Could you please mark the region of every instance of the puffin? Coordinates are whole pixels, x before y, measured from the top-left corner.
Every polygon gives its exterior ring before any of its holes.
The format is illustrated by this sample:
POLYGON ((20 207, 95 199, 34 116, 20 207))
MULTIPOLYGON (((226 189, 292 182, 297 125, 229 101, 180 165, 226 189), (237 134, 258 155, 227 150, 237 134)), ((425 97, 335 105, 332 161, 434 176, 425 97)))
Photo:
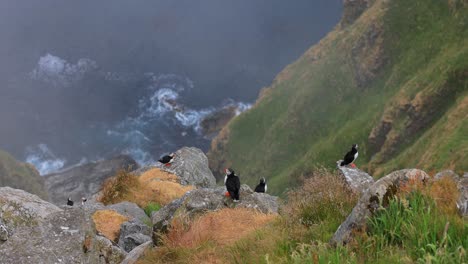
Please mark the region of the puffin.
POLYGON ((225 177, 225 185, 227 190, 226 197, 228 194, 232 198, 234 202, 239 202, 240 182, 239 178, 235 173, 233 169, 229 168, 225 169, 226 176, 225 177))
POLYGON ((351 165, 353 168, 356 167, 354 163, 353 162, 357 159, 358 155, 358 146, 357 144, 353 144, 351 150, 344 156, 343 160, 340 165, 341 166, 345 166, 351 164, 351 165))
POLYGON ((87 198, 83 197, 82 197, 81 201, 83 206, 87 201, 87 198))
POLYGON ((75 203, 71 200, 70 196, 67 201, 67 205, 69 206, 73 206, 74 204, 75 203))
POLYGON ((164 156, 159 159, 158 161, 168 167, 169 166, 171 166, 171 163, 174 161, 175 153, 170 153, 172 154, 166 155, 164 156))
POLYGON ((260 182, 256 187, 254 191, 258 193, 266 193, 267 191, 267 186, 265 178, 261 178, 260 181, 260 182))

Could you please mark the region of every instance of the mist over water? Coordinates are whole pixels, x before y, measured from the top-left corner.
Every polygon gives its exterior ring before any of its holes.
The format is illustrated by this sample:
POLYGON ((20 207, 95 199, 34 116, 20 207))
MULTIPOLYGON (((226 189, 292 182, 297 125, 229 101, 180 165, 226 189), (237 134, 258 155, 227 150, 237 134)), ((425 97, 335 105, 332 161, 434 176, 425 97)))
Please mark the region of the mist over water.
POLYGON ((0 99, 0 149, 5 149, 20 159, 32 163, 44 174, 59 170, 65 167, 123 153, 131 155, 139 162, 145 164, 154 162, 160 155, 186 145, 199 147, 207 151, 210 142, 200 132, 200 121, 206 116, 224 107, 236 106, 239 113, 248 109, 255 100, 261 88, 268 85, 282 68, 296 59, 311 45, 318 40, 336 24, 341 12, 341 0, 327 1, 298 0, 291 2, 276 0, 222 1, 209 0, 191 1, 135 1, 115 0, 111 1, 3 0, 0 4, 0 99))

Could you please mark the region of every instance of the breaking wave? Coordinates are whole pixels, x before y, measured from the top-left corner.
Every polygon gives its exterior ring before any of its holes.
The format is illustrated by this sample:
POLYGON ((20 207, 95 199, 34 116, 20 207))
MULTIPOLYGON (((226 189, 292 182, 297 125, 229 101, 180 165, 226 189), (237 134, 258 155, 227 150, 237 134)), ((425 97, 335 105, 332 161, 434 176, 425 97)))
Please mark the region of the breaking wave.
POLYGON ((26 162, 33 164, 38 171, 39 171, 40 175, 45 175, 54 172, 58 171, 64 167, 66 160, 59 158, 50 150, 46 144, 41 143, 34 147, 27 147, 27 153, 26 162))

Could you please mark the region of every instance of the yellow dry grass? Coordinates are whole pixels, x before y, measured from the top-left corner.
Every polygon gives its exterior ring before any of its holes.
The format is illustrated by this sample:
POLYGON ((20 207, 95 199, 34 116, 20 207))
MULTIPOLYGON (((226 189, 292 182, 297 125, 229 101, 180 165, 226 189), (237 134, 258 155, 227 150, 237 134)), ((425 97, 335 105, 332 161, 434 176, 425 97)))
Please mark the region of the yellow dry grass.
POLYGON ((167 236, 167 239, 164 244, 169 247, 196 247, 208 241, 213 242, 220 246, 228 245, 233 243, 276 218, 277 215, 271 214, 264 214, 251 209, 243 208, 238 208, 234 209, 224 209, 206 214, 191 223, 188 229, 184 228, 182 223, 174 220, 172 227, 167 236))
POLYGON ((94 213, 92 217, 94 223, 97 231, 103 235, 107 238, 115 242, 116 242, 120 234, 120 228, 121 224, 129 220, 128 218, 112 210, 99 210, 94 213))
POLYGON ((127 201, 135 203, 142 208, 145 208, 150 202, 157 203, 161 205, 165 205, 176 199, 181 197, 187 192, 195 188, 192 186, 184 186, 179 183, 179 179, 176 175, 163 171, 158 168, 154 168, 145 172, 139 176, 135 176, 128 173, 124 176, 122 171, 116 178, 109 179, 103 186, 103 196, 99 199, 105 204, 112 204, 124 201, 127 201), (118 191, 114 190, 118 187, 118 191))

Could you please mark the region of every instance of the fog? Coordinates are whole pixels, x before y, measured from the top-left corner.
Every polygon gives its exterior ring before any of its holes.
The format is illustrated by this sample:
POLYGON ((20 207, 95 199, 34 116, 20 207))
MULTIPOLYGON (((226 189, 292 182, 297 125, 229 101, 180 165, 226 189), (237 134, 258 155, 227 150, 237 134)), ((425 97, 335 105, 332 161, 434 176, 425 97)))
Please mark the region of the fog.
POLYGON ((0 148, 8 151, 18 158, 44 167, 41 172, 48 172, 77 163, 102 158, 121 153, 131 154, 141 162, 150 162, 159 155, 184 145, 193 145, 206 149, 209 143, 197 130, 198 118, 215 109, 230 104, 238 105, 241 110, 248 108, 248 104, 254 102, 261 88, 268 85, 282 68, 296 59, 309 47, 320 39, 336 25, 341 13, 341 0, 230 0, 171 0, 133 1, 127 0, 75 1, 53 0, 0 0, 0 148))

